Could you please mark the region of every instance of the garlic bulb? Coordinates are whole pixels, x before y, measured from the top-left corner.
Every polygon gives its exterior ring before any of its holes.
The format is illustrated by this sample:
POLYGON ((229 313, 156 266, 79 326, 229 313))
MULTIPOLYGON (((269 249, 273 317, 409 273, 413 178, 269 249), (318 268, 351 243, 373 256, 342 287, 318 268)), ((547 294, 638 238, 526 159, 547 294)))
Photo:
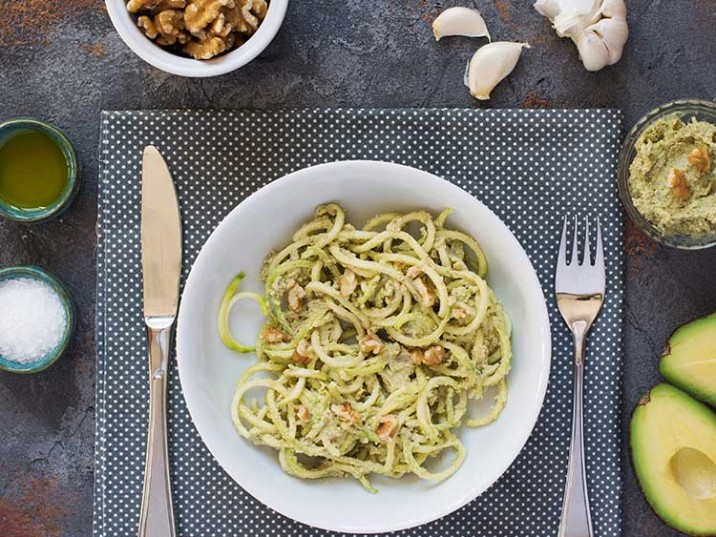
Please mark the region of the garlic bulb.
POLYGON ((469 87, 471 95, 480 100, 489 100, 491 92, 495 86, 512 72, 518 61, 523 48, 530 48, 527 43, 500 42, 494 42, 479 48, 467 65, 465 84, 469 87))
POLYGON ((453 7, 445 10, 435 19, 432 25, 434 36, 438 42, 442 37, 455 36, 478 37, 486 37, 490 40, 490 36, 483 18, 480 13, 476 10, 463 7, 453 7))
POLYGON ((624 0, 537 0, 534 6, 539 13, 548 18, 559 36, 571 38, 576 45, 585 68, 589 71, 597 71, 608 65, 618 62, 621 58, 624 46, 628 38, 628 26, 626 20, 626 6, 624 0))

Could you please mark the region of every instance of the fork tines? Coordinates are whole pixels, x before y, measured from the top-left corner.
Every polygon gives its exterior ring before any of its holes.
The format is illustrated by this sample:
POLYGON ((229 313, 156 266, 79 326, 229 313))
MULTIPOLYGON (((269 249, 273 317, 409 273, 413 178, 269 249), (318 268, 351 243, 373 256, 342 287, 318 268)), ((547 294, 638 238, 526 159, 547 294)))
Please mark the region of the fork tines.
POLYGON ((565 216, 559 249, 555 283, 556 291, 568 293, 604 292, 604 275, 605 271, 602 236, 599 218, 596 219, 596 249, 593 263, 591 254, 589 217, 584 218, 584 239, 581 263, 579 255, 579 220, 575 216, 571 255, 567 258, 567 236, 568 220, 565 216))

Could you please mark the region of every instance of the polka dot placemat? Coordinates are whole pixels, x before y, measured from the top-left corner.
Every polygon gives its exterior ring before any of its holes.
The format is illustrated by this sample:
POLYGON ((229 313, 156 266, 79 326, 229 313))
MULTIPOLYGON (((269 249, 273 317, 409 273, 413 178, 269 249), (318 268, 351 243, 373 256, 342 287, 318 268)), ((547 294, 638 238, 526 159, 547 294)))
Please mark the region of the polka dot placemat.
MULTIPOLYGON (((94 535, 107 537, 136 535, 142 488, 148 404, 147 368, 142 311, 140 252, 140 167, 143 146, 156 144, 167 160, 177 186, 183 217, 185 252, 183 278, 211 231, 236 204, 265 184, 292 171, 331 160, 361 159, 391 161, 413 166, 448 179, 479 198, 506 223, 529 254, 543 285, 553 328, 553 357, 550 385, 539 421, 524 450, 506 474, 480 498, 445 518, 425 526, 397 533, 408 537, 543 537, 556 535, 566 472, 571 411, 572 343, 553 300, 553 271, 563 215, 590 215, 601 218, 607 259, 607 301, 589 340, 586 379, 585 423, 588 478, 596 537, 614 537, 620 535, 620 417, 622 354, 622 214, 618 201, 615 175, 620 133, 620 112, 608 110, 430 110, 149 111, 103 113, 101 128, 98 231, 97 398, 96 479, 94 535)), ((202 443, 187 413, 174 363, 171 371, 168 399, 171 472, 177 529, 180 536, 323 537, 330 533, 298 524, 273 512, 250 497, 221 470, 202 443)))

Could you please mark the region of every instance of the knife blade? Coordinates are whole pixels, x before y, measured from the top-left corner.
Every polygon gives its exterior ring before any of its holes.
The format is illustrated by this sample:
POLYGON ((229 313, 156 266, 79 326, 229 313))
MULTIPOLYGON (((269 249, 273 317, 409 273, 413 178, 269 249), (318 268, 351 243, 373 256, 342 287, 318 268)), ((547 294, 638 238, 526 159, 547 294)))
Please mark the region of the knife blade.
POLYGON ((176 316, 182 252, 181 223, 178 202, 172 178, 164 159, 156 148, 150 145, 144 149, 142 171, 141 231, 144 302, 144 317, 176 316))
POLYGON ((168 462, 166 410, 166 392, 168 375, 171 334, 178 306, 182 251, 181 222, 178 201, 172 178, 166 163, 157 149, 151 145, 144 148, 142 164, 141 209, 141 230, 144 316, 147 332, 149 371, 149 421, 143 492, 138 533, 139 537, 175 537, 175 533, 168 462))

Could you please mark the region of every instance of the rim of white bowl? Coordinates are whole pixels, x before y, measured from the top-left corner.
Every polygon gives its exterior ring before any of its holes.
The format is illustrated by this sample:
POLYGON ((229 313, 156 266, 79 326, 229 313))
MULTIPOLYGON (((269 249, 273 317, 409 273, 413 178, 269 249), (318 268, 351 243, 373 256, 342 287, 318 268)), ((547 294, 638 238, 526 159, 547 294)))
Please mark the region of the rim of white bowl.
POLYGON ((247 197, 232 209, 216 227, 205 242, 195 260, 184 287, 184 294, 196 287, 193 283, 197 273, 194 269, 204 249, 218 238, 216 231, 238 211, 240 206, 257 203, 286 183, 301 181, 305 176, 315 172, 315 168, 325 168, 351 166, 368 168, 377 166, 386 171, 392 169, 406 169, 429 180, 443 182, 445 188, 460 196, 468 196, 503 227, 514 243, 510 247, 516 247, 515 254, 522 258, 529 268, 530 283, 527 287, 529 302, 541 305, 532 313, 542 335, 544 345, 540 353, 545 361, 543 374, 537 380, 537 394, 539 403, 530 409, 525 418, 526 426, 519 441, 520 447, 508 460, 496 479, 482 490, 476 493, 454 498, 452 502, 446 502, 439 510, 429 511, 409 521, 397 521, 388 525, 383 525, 379 531, 368 530, 362 527, 353 527, 348 524, 341 526, 332 526, 313 519, 301 518, 274 505, 270 498, 251 490, 237 480, 216 455, 213 446, 206 442, 206 432, 201 420, 197 421, 192 409, 193 390, 186 390, 187 373, 182 374, 181 349, 185 347, 182 326, 187 320, 183 318, 187 315, 180 302, 176 339, 176 358, 182 391, 190 417, 202 441, 222 470, 247 493, 267 507, 290 519, 306 525, 328 531, 359 534, 381 534, 415 528, 442 518, 460 509, 483 494, 502 478, 522 451, 533 432, 543 407, 549 382, 552 355, 551 330, 544 292, 533 265, 522 246, 512 232, 496 214, 479 200, 460 187, 434 174, 409 166, 389 162, 364 160, 346 160, 320 164, 300 169, 272 181, 247 197))
POLYGON ((143 34, 128 11, 124 0, 105 0, 108 13, 114 27, 126 45, 137 55, 146 62, 156 68, 171 74, 187 77, 208 77, 222 75, 238 69, 249 63, 269 46, 282 25, 287 9, 289 0, 271 0, 265 17, 258 29, 244 44, 229 52, 209 60, 197 60, 180 56, 161 48, 143 34))

